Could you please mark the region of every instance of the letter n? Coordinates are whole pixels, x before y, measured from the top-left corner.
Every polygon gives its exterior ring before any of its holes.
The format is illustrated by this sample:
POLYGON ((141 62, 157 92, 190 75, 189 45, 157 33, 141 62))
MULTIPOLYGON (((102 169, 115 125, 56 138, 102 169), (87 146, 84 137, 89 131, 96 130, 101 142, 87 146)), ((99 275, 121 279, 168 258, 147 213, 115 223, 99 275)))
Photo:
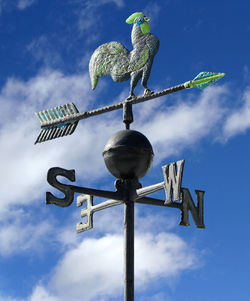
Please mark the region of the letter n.
POLYGON ((192 217, 195 223, 197 228, 205 228, 203 216, 203 212, 204 196, 205 191, 203 191, 195 190, 195 191, 197 198, 197 206, 195 206, 194 202, 190 193, 188 189, 184 188, 181 188, 182 194, 182 201, 181 203, 182 207, 181 209, 182 213, 180 225, 187 226, 189 226, 189 212, 187 211, 191 211, 192 217))
POLYGON ((181 200, 181 187, 183 171, 184 164, 185 160, 181 160, 176 162, 166 165, 162 167, 164 176, 164 187, 166 195, 166 199, 165 204, 168 204, 172 202, 172 198, 175 201, 181 200), (178 166, 178 170, 177 172, 177 168, 178 166))

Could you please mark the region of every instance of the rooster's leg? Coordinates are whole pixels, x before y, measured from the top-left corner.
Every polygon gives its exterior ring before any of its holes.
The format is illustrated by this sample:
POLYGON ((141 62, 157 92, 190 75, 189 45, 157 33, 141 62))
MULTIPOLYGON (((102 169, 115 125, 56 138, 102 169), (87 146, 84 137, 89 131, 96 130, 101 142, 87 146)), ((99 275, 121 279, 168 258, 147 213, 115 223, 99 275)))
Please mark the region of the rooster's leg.
POLYGON ((130 99, 134 97, 135 97, 134 92, 134 90, 138 82, 142 75, 142 71, 138 72, 138 71, 136 72, 132 72, 131 74, 130 89, 130 93, 128 99, 130 99))
POLYGON ((145 67, 143 71, 142 78, 142 85, 144 89, 144 95, 148 94, 152 94, 154 92, 150 90, 147 86, 147 82, 150 75, 152 64, 152 62, 146 66, 145 67))

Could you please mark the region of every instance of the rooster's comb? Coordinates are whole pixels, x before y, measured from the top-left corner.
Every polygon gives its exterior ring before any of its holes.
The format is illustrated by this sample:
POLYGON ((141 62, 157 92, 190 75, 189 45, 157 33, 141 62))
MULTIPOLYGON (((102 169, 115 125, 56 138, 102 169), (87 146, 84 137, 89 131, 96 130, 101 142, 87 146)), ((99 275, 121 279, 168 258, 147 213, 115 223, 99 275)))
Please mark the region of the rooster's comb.
POLYGON ((145 16, 144 13, 140 12, 135 12, 137 13, 133 13, 128 19, 127 17, 126 23, 130 24, 134 23, 134 20, 139 16, 143 16, 144 17, 145 16))

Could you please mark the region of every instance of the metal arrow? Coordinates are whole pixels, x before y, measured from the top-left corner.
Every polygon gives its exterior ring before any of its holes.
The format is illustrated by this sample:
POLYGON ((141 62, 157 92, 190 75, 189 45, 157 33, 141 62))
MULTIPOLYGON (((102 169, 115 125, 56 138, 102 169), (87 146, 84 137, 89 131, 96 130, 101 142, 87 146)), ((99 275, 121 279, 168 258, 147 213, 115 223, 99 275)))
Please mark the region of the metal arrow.
POLYGON ((191 88, 196 87, 200 89, 204 89, 221 78, 225 75, 225 73, 201 72, 192 80, 179 85, 156 92, 131 98, 121 102, 93 110, 85 112, 80 113, 74 104, 72 103, 67 104, 42 111, 35 113, 41 124, 41 131, 38 136, 35 144, 54 139, 60 137, 72 134, 76 128, 79 120, 88 118, 89 117, 101 114, 123 108, 125 103, 135 104, 150 100, 156 98, 182 90, 191 88))

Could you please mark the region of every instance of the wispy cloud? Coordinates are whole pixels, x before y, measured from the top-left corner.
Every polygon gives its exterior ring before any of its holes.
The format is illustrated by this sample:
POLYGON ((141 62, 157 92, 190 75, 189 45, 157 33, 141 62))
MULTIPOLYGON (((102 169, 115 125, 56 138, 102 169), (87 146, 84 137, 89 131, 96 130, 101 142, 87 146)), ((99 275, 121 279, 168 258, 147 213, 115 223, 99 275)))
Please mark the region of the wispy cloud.
POLYGON ((164 301, 162 300, 167 301, 174 301, 171 297, 167 296, 165 293, 160 292, 158 293, 157 293, 151 296, 144 296, 139 299, 139 301, 164 301))
POLYGON ((250 127, 250 88, 247 88, 243 96, 242 106, 229 114, 223 128, 224 136, 227 139, 236 135, 241 134, 247 131, 250 127))
POLYGON ((42 62, 43 68, 55 68, 63 66, 63 61, 59 53, 51 43, 49 39, 44 35, 43 35, 38 38, 33 40, 27 47, 28 52, 31 54, 36 62, 42 62))
POLYGON ((36 0, 19 0, 17 4, 18 9, 23 10, 34 4, 34 3, 38 1, 36 0))
POLYGON ((3 7, 3 0, 0 0, 0 15, 1 15, 3 7))
POLYGON ((61 300, 56 297, 49 294, 49 293, 43 286, 39 285, 35 287, 33 292, 31 296, 26 300, 28 301, 59 301, 61 300))
POLYGON ((243 68, 243 78, 244 82, 248 85, 250 81, 250 71, 248 65, 245 65, 243 68))
POLYGON ((74 1, 74 3, 78 5, 77 6, 76 13, 78 17, 78 28, 81 33, 85 32, 91 28, 91 33, 88 38, 90 42, 92 40, 90 39, 96 40, 97 38, 97 33, 96 26, 97 24, 100 31, 101 15, 101 10, 97 10, 101 7, 108 4, 114 4, 119 8, 123 7, 125 4, 123 0, 102 0, 94 1, 88 0, 86 1, 74 1))
POLYGON ((18 299, 5 296, 0 294, 0 301, 26 301, 23 299, 18 299))
POLYGON ((14 0, 14 3, 13 1, 5 0, 0 0, 0 16, 2 12, 6 10, 6 11, 10 11, 14 9, 24 10, 37 2, 37 0, 14 0))
POLYGON ((15 211, 12 207, 10 210, 5 210, 5 214, 1 215, 0 224, 0 257, 10 257, 14 255, 27 254, 38 257, 46 252, 47 248, 56 250, 56 246, 60 245, 62 250, 74 244, 72 236, 70 241, 62 238, 67 235, 68 224, 65 220, 63 226, 59 224, 57 220, 47 214, 45 218, 43 215, 42 210, 37 211, 34 207, 22 208, 16 206, 15 211))
POLYGON ((148 17, 150 18, 150 23, 155 23, 159 16, 161 11, 161 4, 160 4, 156 1, 149 1, 146 6, 143 10, 144 14, 148 17))

